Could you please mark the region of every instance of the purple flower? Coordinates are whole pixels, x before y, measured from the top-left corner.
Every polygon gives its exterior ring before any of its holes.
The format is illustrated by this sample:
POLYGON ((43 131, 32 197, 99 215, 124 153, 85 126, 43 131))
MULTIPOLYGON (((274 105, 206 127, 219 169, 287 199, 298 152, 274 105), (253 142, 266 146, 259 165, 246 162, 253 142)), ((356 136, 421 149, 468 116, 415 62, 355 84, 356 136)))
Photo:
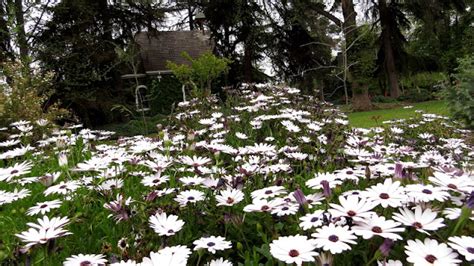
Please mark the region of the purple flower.
POLYGON ((389 254, 394 243, 391 239, 386 238, 382 244, 379 248, 380 252, 386 257, 388 257, 389 254))
POLYGON ((293 195, 298 203, 301 205, 305 205, 307 202, 307 201, 304 194, 299 187, 298 189, 296 189, 294 193, 293 194, 293 195))
POLYGON ((474 209, 474 190, 473 190, 468 197, 466 203, 467 207, 471 209, 474 209))
POLYGON ((151 202, 149 201, 153 201, 157 198, 158 194, 156 191, 154 191, 150 192, 146 197, 145 200, 151 202))
POLYGON ((396 163, 395 166, 395 172, 394 177, 397 178, 404 178, 404 171, 403 171, 404 169, 403 164, 399 163, 396 163))
POLYGON ((329 198, 331 195, 331 190, 329 184, 329 182, 325 180, 321 181, 321 184, 323 188, 323 193, 326 198, 329 198))

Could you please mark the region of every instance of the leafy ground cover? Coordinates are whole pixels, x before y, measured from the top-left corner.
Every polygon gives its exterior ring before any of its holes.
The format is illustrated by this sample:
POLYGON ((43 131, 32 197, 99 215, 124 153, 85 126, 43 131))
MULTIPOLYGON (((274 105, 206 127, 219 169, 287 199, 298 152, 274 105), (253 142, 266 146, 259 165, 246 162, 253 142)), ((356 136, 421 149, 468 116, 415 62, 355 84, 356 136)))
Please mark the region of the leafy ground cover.
POLYGON ((133 136, 107 142, 113 132, 83 129, 79 125, 61 129, 50 128, 45 121, 20 121, 2 130, 10 136, 0 143, 0 260, 1 264, 58 265, 271 265, 295 264, 324 265, 468 265, 474 258, 473 234, 474 183, 472 171, 473 148, 464 142, 465 131, 447 117, 425 113, 409 119, 394 121, 373 129, 356 129, 350 127, 345 115, 333 106, 299 94, 297 89, 260 85, 244 87, 223 105, 213 97, 181 103, 168 124, 158 126, 160 132, 157 137, 133 136))
POLYGON ((380 126, 384 121, 396 119, 406 119, 416 115, 416 110, 421 110, 425 112, 445 116, 449 116, 449 111, 446 101, 439 101, 432 101, 410 104, 380 104, 379 109, 371 111, 361 112, 354 112, 348 113, 348 119, 351 126, 356 127, 368 128, 373 127, 380 126))

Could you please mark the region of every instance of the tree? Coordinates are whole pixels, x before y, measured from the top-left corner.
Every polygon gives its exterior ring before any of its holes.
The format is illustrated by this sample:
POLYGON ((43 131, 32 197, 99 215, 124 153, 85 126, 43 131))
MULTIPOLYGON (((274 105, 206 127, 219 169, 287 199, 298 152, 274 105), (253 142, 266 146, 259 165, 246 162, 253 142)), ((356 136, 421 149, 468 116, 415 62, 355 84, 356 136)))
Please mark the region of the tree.
POLYGON ((270 3, 266 6, 268 19, 271 23, 271 32, 272 36, 271 41, 266 52, 269 56, 272 62, 273 68, 279 77, 301 88, 307 93, 312 93, 316 86, 320 92, 320 98, 324 99, 324 85, 332 67, 331 65, 331 52, 332 40, 328 35, 328 21, 325 17, 313 12, 307 12, 314 3, 310 1, 300 1, 296 2, 284 1, 275 1, 270 3), (275 11, 278 15, 276 19, 273 14, 275 11))
POLYGON ((380 46, 377 58, 377 64, 379 73, 383 70, 387 79, 390 90, 390 96, 397 99, 400 95, 399 80, 399 73, 403 64, 402 61, 406 56, 404 49, 404 44, 406 43, 406 39, 402 32, 403 28, 408 30, 410 23, 403 11, 403 7, 399 0, 388 0, 371 0, 372 6, 369 10, 374 20, 374 24, 380 26, 380 35, 379 40, 380 46))
POLYGON ((0 67, 6 61, 13 58, 13 53, 11 45, 11 34, 10 30, 8 26, 8 9, 7 2, 3 0, 0 0, 0 67))
MULTIPOLYGON (((344 19, 343 21, 342 21, 329 11, 326 11, 325 4, 316 1, 309 9, 327 18, 335 24, 339 31, 343 33, 344 37, 342 44, 342 71, 343 77, 341 78, 346 92, 348 90, 345 82, 349 82, 352 93, 352 100, 353 108, 357 110, 367 110, 371 108, 371 101, 368 94, 368 89, 366 83, 362 82, 360 78, 365 78, 353 74, 353 68, 356 67, 359 55, 356 50, 355 45, 358 41, 360 34, 356 22, 357 13, 355 11, 353 0, 336 0, 332 9, 333 11, 340 7, 341 7, 344 19)), ((348 98, 347 93, 346 94, 346 99, 348 98)))
POLYGON ((354 110, 366 110, 370 109, 372 105, 368 92, 368 86, 366 80, 364 80, 367 76, 366 68, 364 69, 367 65, 364 59, 368 59, 365 53, 369 48, 371 46, 360 46, 360 39, 362 34, 366 34, 368 31, 361 31, 356 24, 356 20, 357 14, 355 10, 353 0, 341 0, 340 3, 342 9, 344 20, 342 26, 342 30, 344 33, 345 39, 343 47, 346 53, 345 58, 344 71, 347 71, 344 81, 347 78, 351 84, 352 94, 352 104, 354 110), (353 71, 348 71, 348 67, 347 68, 348 60, 353 66, 353 71))
POLYGON ((25 30, 25 22, 23 6, 23 0, 15 0, 14 2, 14 6, 16 25, 17 40, 19 49, 20 57, 21 61, 22 61, 24 66, 28 68, 29 62, 29 48, 27 40, 27 38, 25 30))
POLYGON ((258 81, 262 81, 261 74, 256 65, 256 64, 262 57, 268 35, 265 31, 266 25, 263 24, 263 13, 261 7, 256 1, 246 0, 223 0, 221 1, 210 1, 201 3, 201 7, 206 17, 207 23, 213 39, 215 43, 215 49, 218 54, 232 60, 231 68, 229 74, 231 84, 241 81, 252 82, 258 81), (239 51, 241 47, 243 52, 239 51))
POLYGON ((457 59, 474 52, 474 48, 471 44, 471 41, 474 37, 474 31, 472 25, 474 21, 474 14, 467 12, 468 8, 474 8, 474 1, 456 0, 449 1, 443 0, 414 0, 405 2, 405 9, 414 19, 416 23, 413 31, 410 35, 410 40, 407 46, 407 51, 413 58, 410 63, 410 72, 425 71, 444 71, 452 74, 458 63, 457 59))
POLYGON ((121 87, 121 67, 122 63, 119 59, 115 48, 119 47, 123 48, 133 41, 134 32, 143 30, 154 31, 161 21, 163 16, 159 5, 149 1, 138 1, 76 0, 63 0, 56 5, 47 9, 51 17, 36 39, 39 46, 38 54, 43 72, 54 72, 54 92, 52 102, 59 100, 68 107, 74 110, 86 125, 94 125, 113 121, 115 115, 110 111, 113 105, 125 102, 129 96, 127 92, 116 90, 121 87))

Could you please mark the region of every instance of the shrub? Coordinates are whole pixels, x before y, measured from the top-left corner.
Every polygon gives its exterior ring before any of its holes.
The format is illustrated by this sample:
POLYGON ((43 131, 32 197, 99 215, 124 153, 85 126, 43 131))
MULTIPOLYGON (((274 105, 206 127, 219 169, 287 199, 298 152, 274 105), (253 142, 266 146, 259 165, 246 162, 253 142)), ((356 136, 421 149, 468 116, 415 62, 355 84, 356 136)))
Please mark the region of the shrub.
POLYGON ((388 97, 381 95, 377 95, 373 97, 372 101, 378 103, 393 103, 397 102, 397 99, 394 99, 390 97, 388 97))
POLYGON ((183 64, 181 65, 168 61, 166 66, 171 69, 180 82, 192 88, 192 92, 193 96, 203 96, 210 95, 212 82, 222 75, 228 72, 231 61, 226 58, 218 58, 210 52, 206 52, 196 59, 191 58, 191 56, 183 51, 182 56, 190 62, 190 65, 183 64))
POLYGON ((4 76, 10 78, 9 83, 0 83, 0 99, 2 104, 0 106, 0 126, 5 125, 20 120, 36 121, 43 118, 52 121, 56 120, 69 115, 67 110, 60 108, 58 104, 45 105, 51 93, 49 89, 51 86, 51 75, 42 76, 36 75, 26 72, 24 67, 18 62, 10 62, 3 64, 3 73, 0 73, 0 77, 4 76))
POLYGON ((413 102, 419 102, 431 100, 437 98, 438 92, 442 90, 448 82, 448 78, 446 74, 441 72, 423 72, 405 77, 401 79, 401 84, 404 89, 404 95, 399 98, 402 100, 413 102))
POLYGON ((182 96, 181 85, 177 78, 171 75, 163 75, 159 80, 156 78, 148 82, 150 90, 151 95, 150 100, 150 104, 151 110, 150 115, 161 114, 167 114, 171 113, 175 104, 183 100, 182 96))
POLYGON ((410 90, 406 92, 404 96, 399 97, 399 100, 403 101, 416 102, 422 102, 432 100, 435 98, 435 94, 430 91, 426 89, 422 89, 418 88, 417 90, 410 90))
POLYGON ((459 66, 456 70, 457 74, 453 75, 456 80, 454 84, 447 90, 446 97, 449 103, 450 109, 452 113, 455 118, 465 122, 466 126, 470 128, 474 128, 474 54, 463 58, 459 60, 459 66))

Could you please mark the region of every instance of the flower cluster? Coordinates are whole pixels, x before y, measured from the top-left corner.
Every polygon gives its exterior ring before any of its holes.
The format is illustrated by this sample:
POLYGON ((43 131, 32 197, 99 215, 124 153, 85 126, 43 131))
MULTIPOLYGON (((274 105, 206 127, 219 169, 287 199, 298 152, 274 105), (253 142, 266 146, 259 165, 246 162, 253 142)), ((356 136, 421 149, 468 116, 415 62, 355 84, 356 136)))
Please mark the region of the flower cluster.
POLYGON ((113 136, 112 132, 84 129, 79 125, 58 130, 31 144, 23 133, 34 127, 33 123, 23 122, 12 125, 10 139, 0 142, 0 157, 5 159, 0 169, 0 209, 2 226, 9 221, 12 230, 0 231, 0 236, 11 252, 0 261, 13 264, 34 257, 52 265, 231 265, 236 264, 319 263, 323 265, 373 264, 386 265, 457 265, 474 260, 473 217, 474 199, 473 150, 463 136, 468 133, 444 117, 421 113, 411 120, 388 121, 380 127, 368 129, 351 128, 345 115, 332 105, 301 94, 297 89, 265 85, 245 85, 223 106, 214 98, 181 102, 168 125, 159 125, 159 135, 122 137, 112 141, 104 141, 113 136), (29 252, 12 252, 22 247, 29 247, 29 252), (43 247, 51 253, 44 259, 43 247), (31 222, 38 214, 44 217, 31 222))

